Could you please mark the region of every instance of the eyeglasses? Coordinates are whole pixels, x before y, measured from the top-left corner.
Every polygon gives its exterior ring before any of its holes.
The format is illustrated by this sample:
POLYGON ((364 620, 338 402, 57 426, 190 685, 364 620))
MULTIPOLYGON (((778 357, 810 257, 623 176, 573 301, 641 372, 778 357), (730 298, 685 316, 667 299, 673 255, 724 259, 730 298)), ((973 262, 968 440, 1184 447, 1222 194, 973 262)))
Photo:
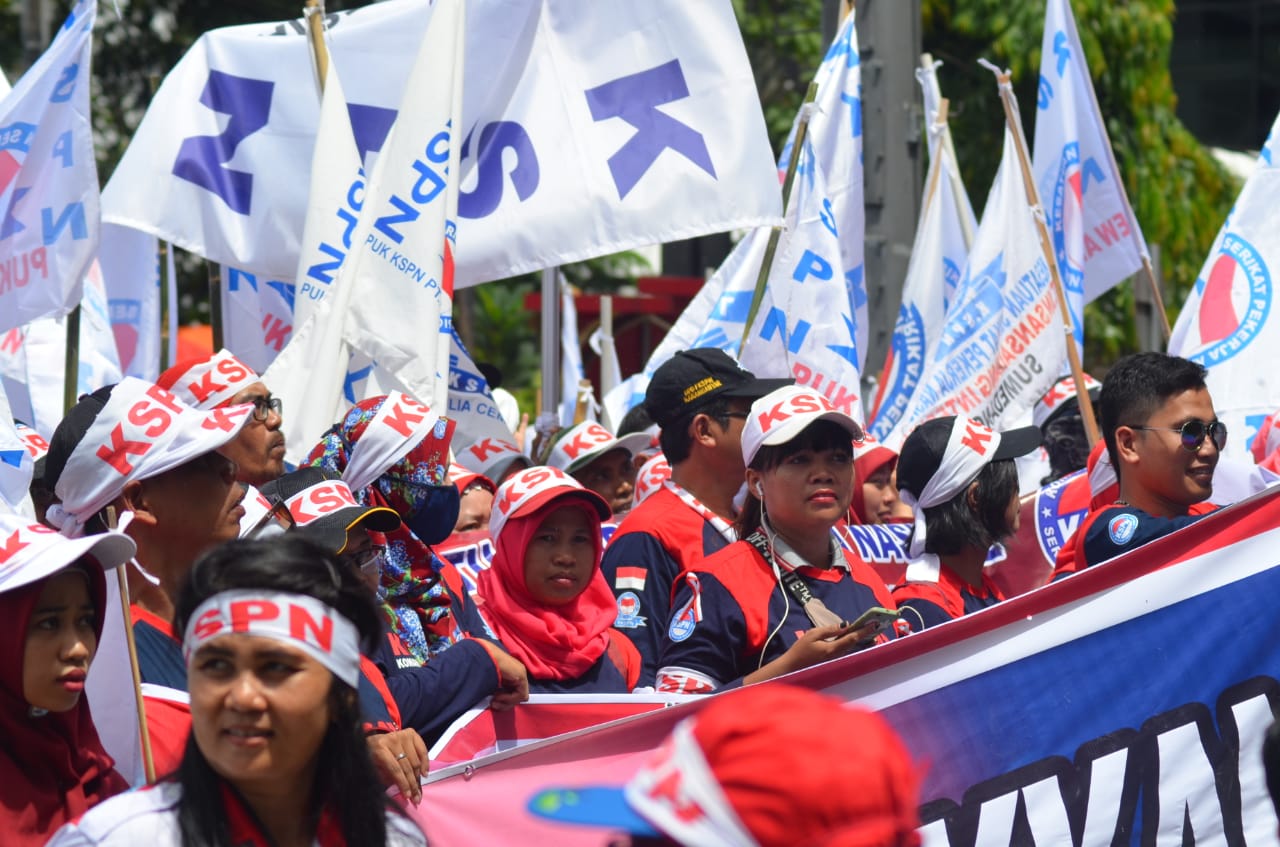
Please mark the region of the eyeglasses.
POLYGON ((258 396, 251 399, 254 409, 252 415, 255 420, 262 422, 267 421, 273 411, 278 416, 282 416, 282 399, 275 397, 264 397, 258 396))
POLYGON ((1211 439, 1219 452, 1225 449, 1228 433, 1227 426, 1222 421, 1216 420, 1207 423, 1197 419, 1191 419, 1178 428, 1145 426, 1141 425, 1129 425, 1129 429, 1148 431, 1166 431, 1178 433, 1181 438, 1181 446, 1188 451, 1197 452, 1203 444, 1207 436, 1211 439))
POLYGON ((249 538, 264 537, 292 529, 296 526, 296 522, 285 501, 275 501, 271 507, 254 525, 243 537, 249 538))
POLYGON ((373 545, 361 551, 343 554, 340 558, 343 563, 358 569, 367 576, 376 576, 380 571, 382 562, 385 556, 386 549, 385 545, 373 545))

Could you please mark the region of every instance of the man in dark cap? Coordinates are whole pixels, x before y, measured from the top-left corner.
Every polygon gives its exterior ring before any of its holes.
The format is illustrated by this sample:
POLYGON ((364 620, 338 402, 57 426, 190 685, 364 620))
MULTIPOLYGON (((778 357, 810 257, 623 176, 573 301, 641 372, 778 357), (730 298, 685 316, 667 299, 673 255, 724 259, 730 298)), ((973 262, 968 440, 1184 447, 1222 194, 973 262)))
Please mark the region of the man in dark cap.
POLYGON ((618 614, 614 627, 632 639, 643 659, 638 686, 653 686, 669 614, 671 586, 678 574, 737 539, 730 525, 736 513, 733 502, 745 479, 740 437, 752 401, 792 382, 786 379, 759 379, 736 364, 724 351, 709 347, 679 352, 656 370, 647 390, 644 405, 649 417, 661 427, 660 444, 672 470, 670 480, 627 514, 604 553, 601 569, 618 602, 618 614))

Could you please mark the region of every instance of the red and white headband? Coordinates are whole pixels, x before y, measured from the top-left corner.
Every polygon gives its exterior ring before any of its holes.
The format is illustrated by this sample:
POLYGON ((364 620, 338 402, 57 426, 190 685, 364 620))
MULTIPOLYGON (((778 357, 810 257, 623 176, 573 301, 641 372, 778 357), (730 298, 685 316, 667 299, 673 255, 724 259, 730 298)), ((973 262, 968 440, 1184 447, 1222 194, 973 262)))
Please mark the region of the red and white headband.
POLYGON ((229 402, 235 395, 260 380, 260 376, 226 349, 221 349, 206 361, 194 365, 175 379, 169 389, 186 404, 204 410, 214 409, 229 402))
POLYGON ((269 638, 302 651, 328 669, 341 681, 354 688, 358 687, 360 672, 359 636, 355 625, 337 610, 308 595, 244 589, 220 592, 201 603, 189 619, 183 642, 184 659, 189 669, 198 650, 212 640, 226 635, 239 634, 269 638))
POLYGON ((900 489, 899 496, 914 512, 914 526, 908 555, 913 558, 921 556, 925 551, 926 532, 925 509, 947 502, 973 482, 984 467, 996 453, 1001 443, 1001 434, 974 420, 958 415, 954 420, 948 441, 938 467, 917 497, 910 491, 900 489))
POLYGON ((344 480, 352 491, 358 492, 371 484, 427 437, 440 419, 439 415, 413 397, 395 390, 386 396, 376 414, 352 449, 347 465, 342 474, 344 480))

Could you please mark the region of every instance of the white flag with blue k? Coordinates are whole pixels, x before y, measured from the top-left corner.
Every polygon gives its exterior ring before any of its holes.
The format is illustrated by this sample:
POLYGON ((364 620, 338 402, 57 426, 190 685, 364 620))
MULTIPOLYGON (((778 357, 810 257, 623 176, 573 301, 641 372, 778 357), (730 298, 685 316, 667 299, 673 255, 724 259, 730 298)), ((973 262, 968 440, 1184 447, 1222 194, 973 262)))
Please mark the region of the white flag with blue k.
MULTIPOLYGON (((800 159, 787 213, 787 225, 777 249, 767 289, 745 349, 739 349, 770 231, 764 228, 749 231, 686 309, 639 374, 619 385, 604 401, 614 419, 642 400, 652 372, 678 351, 695 347, 718 347, 738 357, 743 365, 760 377, 790 377, 825 394, 832 402, 859 420, 863 419, 859 375, 865 360, 868 332, 863 259, 864 231, 860 74, 854 14, 849 14, 815 76, 818 89, 809 124, 806 152, 800 159)), ((795 124, 780 159, 779 174, 785 174, 796 130, 795 124)))
POLYGON ((1218 417, 1227 423, 1230 434, 1225 453, 1250 460, 1248 449, 1264 418, 1280 408, 1280 375, 1275 364, 1280 360, 1280 308, 1276 301, 1277 272, 1280 268, 1280 209, 1275 201, 1280 194, 1280 115, 1276 119, 1254 170, 1213 243, 1203 267, 1173 329, 1168 352, 1194 360, 1208 369, 1207 382, 1218 417))
POLYGON ((98 184, 90 121, 89 91, 92 32, 97 3, 88 0, 75 6, 48 48, 0 103, 0 333, 42 317, 66 315, 80 300, 82 279, 97 251, 100 218, 98 184))
POLYGON ((1033 169, 1074 325, 1077 347, 1083 346, 1083 307, 1141 268, 1147 248, 1115 167, 1111 147, 1094 95, 1090 75, 1068 0, 1047 0, 1033 150, 1033 169))

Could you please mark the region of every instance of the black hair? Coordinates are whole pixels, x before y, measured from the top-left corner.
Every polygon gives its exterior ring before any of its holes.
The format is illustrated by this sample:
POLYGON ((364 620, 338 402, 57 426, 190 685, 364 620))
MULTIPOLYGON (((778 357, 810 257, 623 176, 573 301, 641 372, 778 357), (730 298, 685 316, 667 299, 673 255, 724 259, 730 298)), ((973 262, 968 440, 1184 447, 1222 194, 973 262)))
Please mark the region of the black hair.
POLYGON ((954 555, 970 547, 986 550, 993 544, 1009 536, 1012 529, 1007 520, 1007 512, 1010 502, 1019 490, 1017 468, 1014 459, 1005 459, 992 462, 983 467, 976 478, 975 504, 971 507, 968 501, 968 486, 945 503, 924 509, 927 530, 925 552, 940 555, 954 555))
POLYGON ((1074 400, 1066 401, 1073 405, 1046 422, 1042 429, 1042 444, 1048 455, 1051 472, 1041 480, 1040 485, 1047 485, 1075 471, 1083 469, 1086 465, 1090 447, 1085 431, 1082 416, 1074 400))
POLYGON ((1261 750, 1267 789, 1270 795, 1278 818, 1280 818, 1280 720, 1271 724, 1267 730, 1264 737, 1261 750))
POLYGON ((721 397, 712 399, 694 413, 672 422, 671 426, 663 426, 660 431, 659 438, 660 447, 669 464, 673 467, 689 458, 692 447, 692 438, 689 430, 694 417, 699 414, 704 414, 717 421, 723 427, 728 427, 730 406, 730 399, 721 397))
POLYGON ((1144 425, 1168 398, 1188 390, 1205 388, 1207 372, 1203 366, 1183 358, 1157 352, 1148 352, 1126 356, 1115 363, 1105 376, 1099 396, 1100 414, 1104 441, 1112 464, 1119 476, 1121 470, 1114 431, 1121 426, 1144 425))
MULTIPOLYGON (((349 567, 302 535, 289 533, 264 539, 230 541, 204 554, 194 565, 178 599, 173 629, 183 633, 192 614, 209 597, 233 589, 259 589, 312 596, 335 609, 355 625, 365 655, 372 651, 381 635, 380 617, 366 587, 349 567)), ((334 677, 329 695, 330 723, 320 747, 311 798, 313 827, 324 809, 333 812, 347 844, 385 845, 387 841, 386 812, 395 807, 388 801, 367 749, 355 689, 334 677)), ((199 749, 193 732, 189 737, 180 766, 171 777, 184 788, 178 807, 178 821, 183 847, 232 847, 219 787, 222 781, 199 749)))
POLYGON ((654 423, 643 403, 638 403, 625 414, 618 425, 616 435, 622 436, 634 433, 644 432, 654 423))
MULTIPOLYGON (((792 455, 807 450, 818 452, 826 450, 843 448, 852 452, 853 439, 845 428, 830 420, 819 420, 807 426, 791 440, 779 445, 763 446, 758 450, 749 467, 757 471, 764 472, 775 468, 792 455)), ((762 512, 761 501, 757 493, 748 486, 746 500, 733 525, 739 538, 744 538, 760 526, 762 512)))

